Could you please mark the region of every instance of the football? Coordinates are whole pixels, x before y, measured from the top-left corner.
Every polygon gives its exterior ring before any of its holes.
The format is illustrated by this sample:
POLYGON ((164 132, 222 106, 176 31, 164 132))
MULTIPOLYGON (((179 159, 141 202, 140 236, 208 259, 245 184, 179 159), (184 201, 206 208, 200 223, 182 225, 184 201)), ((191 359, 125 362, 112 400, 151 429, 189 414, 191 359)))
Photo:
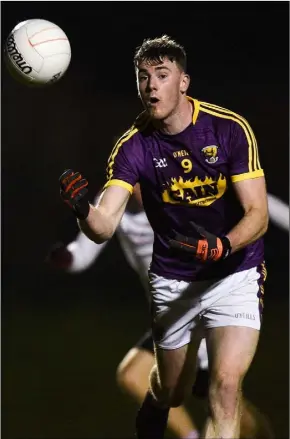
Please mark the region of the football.
POLYGON ((27 85, 34 86, 43 86, 55 83, 62 77, 68 68, 71 60, 71 50, 70 43, 66 34, 59 26, 49 21, 42 19, 30 19, 16 25, 9 35, 5 43, 4 51, 6 64, 10 73, 14 78, 27 85))

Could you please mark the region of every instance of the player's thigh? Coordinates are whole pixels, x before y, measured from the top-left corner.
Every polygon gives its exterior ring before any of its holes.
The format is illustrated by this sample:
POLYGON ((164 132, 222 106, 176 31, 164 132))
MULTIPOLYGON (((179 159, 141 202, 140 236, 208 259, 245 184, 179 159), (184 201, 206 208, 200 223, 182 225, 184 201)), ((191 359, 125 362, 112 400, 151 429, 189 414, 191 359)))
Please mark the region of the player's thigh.
POLYGON ((169 391, 177 394, 181 396, 191 392, 191 388, 195 378, 197 359, 197 354, 202 335, 197 329, 188 344, 176 349, 163 349, 159 347, 155 346, 155 354, 159 384, 162 390, 169 391))
POLYGON ((235 273, 218 282, 209 293, 205 301, 207 305, 203 314, 203 323, 206 329, 207 346, 209 357, 210 369, 214 371, 217 367, 221 370, 225 369, 242 377, 246 372, 254 356, 259 338, 259 332, 261 325, 261 303, 260 303, 262 279, 261 272, 255 267, 250 269, 235 273))
POLYGON ((150 273, 150 297, 152 326, 152 330, 155 347, 158 379, 160 387, 165 391, 183 391, 186 387, 190 390, 195 376, 197 352, 203 335, 200 314, 201 309, 200 304, 200 298, 211 282, 205 282, 193 283, 166 278, 150 273))
POLYGON ((251 327, 241 326, 225 326, 208 329, 206 334, 211 381, 213 380, 219 382, 225 380, 228 382, 232 381, 233 385, 239 385, 250 366, 254 357, 258 343, 260 331, 251 327))

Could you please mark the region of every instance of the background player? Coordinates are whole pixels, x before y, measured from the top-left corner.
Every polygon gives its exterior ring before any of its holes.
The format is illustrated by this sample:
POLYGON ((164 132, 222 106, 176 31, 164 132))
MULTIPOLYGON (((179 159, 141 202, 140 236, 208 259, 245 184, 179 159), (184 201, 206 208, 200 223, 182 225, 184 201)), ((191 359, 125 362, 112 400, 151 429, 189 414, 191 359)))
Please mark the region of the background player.
MULTIPOLYGON (((134 191, 131 203, 131 213, 128 208, 124 214, 116 233, 124 254, 131 267, 137 272, 143 285, 147 292, 147 272, 151 259, 153 243, 153 232, 144 211, 141 196, 139 185, 135 185, 134 191)), ((148 331, 134 347, 130 349, 118 366, 116 375, 118 386, 140 403, 143 400, 148 388, 148 376, 154 363, 154 353, 151 331, 148 331)), ((81 272, 89 268, 96 260, 108 243, 108 241, 98 245, 92 242, 81 231, 75 240, 67 245, 57 245, 50 255, 50 261, 55 268, 61 268, 72 274, 81 272)), ((246 401, 246 409, 243 414, 241 425, 242 438, 251 438, 267 439, 273 437, 268 422, 249 401, 246 401)), ((198 432, 190 416, 184 407, 171 409, 169 417, 169 427, 179 438, 193 438, 198 437, 198 432)), ((206 399, 208 389, 208 360, 204 338, 198 352, 198 366, 197 379, 193 389, 193 395, 198 398, 206 399)), ((289 207, 275 196, 268 194, 269 210, 271 220, 280 227, 289 230, 289 219, 287 224, 287 212, 289 215, 289 207)), ((98 196, 94 202, 97 204, 98 196)))

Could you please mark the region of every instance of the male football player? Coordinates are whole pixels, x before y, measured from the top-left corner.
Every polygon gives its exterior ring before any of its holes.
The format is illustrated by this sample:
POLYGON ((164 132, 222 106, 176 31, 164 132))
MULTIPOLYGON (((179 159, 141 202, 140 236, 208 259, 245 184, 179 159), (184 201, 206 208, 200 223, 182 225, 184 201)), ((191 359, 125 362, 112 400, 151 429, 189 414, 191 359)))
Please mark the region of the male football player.
MULTIPOLYGON (((125 211, 119 226, 116 231, 117 236, 127 262, 138 274, 147 294, 148 275, 147 275, 152 253, 154 235, 143 208, 139 185, 136 185, 129 205, 131 208, 125 211)), ((147 331, 135 346, 130 349, 118 366, 116 375, 118 386, 138 402, 143 401, 148 387, 148 375, 154 364, 154 351, 151 331, 147 331)), ((97 245, 80 232, 74 241, 65 246, 59 243, 54 246, 49 256, 49 261, 56 269, 63 269, 69 273, 74 274, 82 272, 89 268, 97 259, 109 241, 97 245)), ((241 438, 253 437, 257 439, 272 439, 272 432, 267 419, 247 400, 241 421, 241 438)), ((169 428, 180 438, 198 438, 198 431, 187 411, 184 407, 171 408, 168 423, 169 428)), ((197 372, 197 378, 192 390, 192 394, 203 401, 207 399, 208 385, 208 360, 204 338, 198 351, 197 372)), ((275 196, 268 194, 269 216, 279 227, 289 229, 286 223, 286 210, 289 214, 289 207, 275 196)), ((98 197, 95 198, 94 205, 98 203, 98 197)))
POLYGON ((89 204, 87 196, 87 180, 77 172, 68 169, 60 177, 61 195, 76 215, 81 230, 93 241, 101 243, 111 238, 119 224, 136 182, 140 183, 144 208, 154 233, 153 253, 150 268, 150 311, 156 363, 150 374, 150 388, 137 415, 136 428, 138 438, 164 437, 170 407, 180 406, 191 389, 194 381, 197 353, 202 337, 206 337, 210 375, 208 419, 204 428, 204 438, 240 438, 240 422, 243 405, 242 388, 243 380, 254 358, 259 338, 263 305, 263 283, 266 275, 262 237, 268 228, 268 210, 265 180, 258 153, 257 143, 252 129, 246 120, 234 112, 187 96, 190 79, 186 69, 186 54, 183 47, 167 36, 148 39, 136 50, 134 60, 139 94, 145 110, 114 147, 108 162, 108 178, 97 206, 89 204), (151 404, 156 404, 162 414, 156 419, 151 416, 151 404))

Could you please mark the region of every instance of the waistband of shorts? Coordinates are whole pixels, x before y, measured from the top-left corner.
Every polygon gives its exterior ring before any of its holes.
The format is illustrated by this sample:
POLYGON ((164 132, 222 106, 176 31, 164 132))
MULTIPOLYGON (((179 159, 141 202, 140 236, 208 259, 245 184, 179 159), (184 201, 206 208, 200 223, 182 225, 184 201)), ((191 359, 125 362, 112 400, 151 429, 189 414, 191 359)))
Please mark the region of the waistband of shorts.
POLYGON ((225 272, 221 272, 221 276, 211 275, 208 273, 205 275, 189 275, 177 273, 170 272, 166 272, 165 270, 154 267, 148 271, 149 276, 153 274, 157 275, 169 280, 173 280, 189 282, 197 281, 216 280, 222 279, 230 275, 244 271, 249 270, 256 267, 258 268, 261 264, 265 262, 264 259, 258 258, 249 262, 243 266, 243 264, 234 271, 225 272))

